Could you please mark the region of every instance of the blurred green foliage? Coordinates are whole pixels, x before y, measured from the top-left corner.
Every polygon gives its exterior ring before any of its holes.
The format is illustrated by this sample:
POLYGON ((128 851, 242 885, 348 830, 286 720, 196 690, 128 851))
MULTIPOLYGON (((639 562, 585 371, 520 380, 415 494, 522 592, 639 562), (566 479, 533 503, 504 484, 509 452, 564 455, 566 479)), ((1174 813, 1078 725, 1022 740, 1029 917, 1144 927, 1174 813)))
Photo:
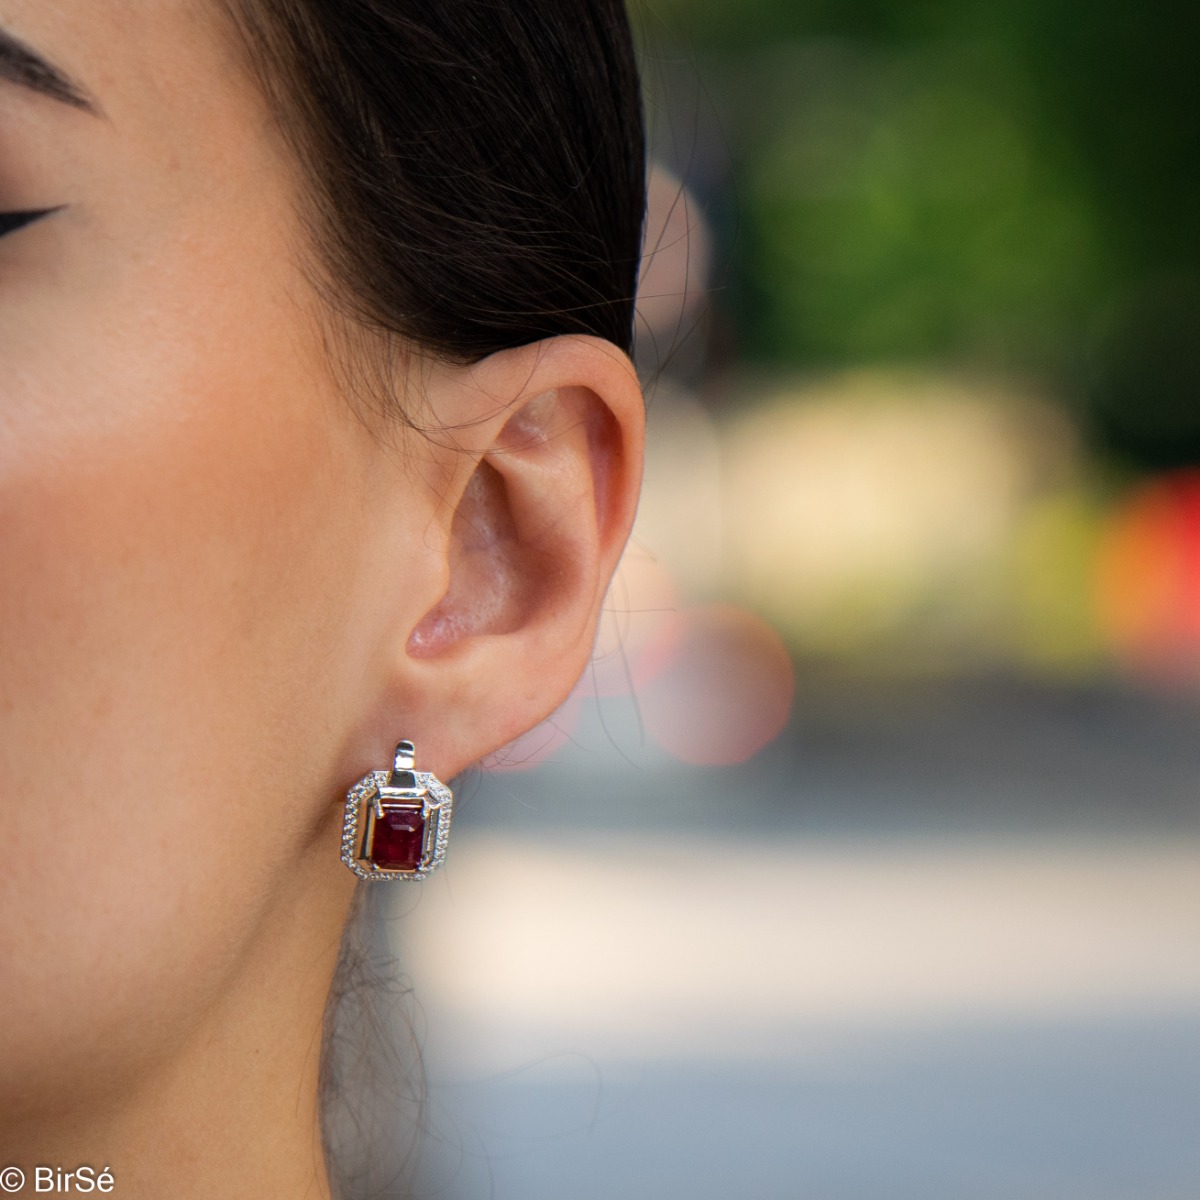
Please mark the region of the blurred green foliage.
POLYGON ((1135 464, 1154 466, 1200 460, 1200 223, 1196 218, 1200 155, 1196 108, 1200 5, 1169 0, 1154 6, 1063 0, 956 0, 652 0, 640 17, 652 79, 655 56, 688 59, 710 97, 732 160, 724 194, 706 197, 716 211, 727 210, 723 286, 746 359, 811 369, 880 363, 941 363, 1039 377, 1077 409, 1096 440, 1135 464))

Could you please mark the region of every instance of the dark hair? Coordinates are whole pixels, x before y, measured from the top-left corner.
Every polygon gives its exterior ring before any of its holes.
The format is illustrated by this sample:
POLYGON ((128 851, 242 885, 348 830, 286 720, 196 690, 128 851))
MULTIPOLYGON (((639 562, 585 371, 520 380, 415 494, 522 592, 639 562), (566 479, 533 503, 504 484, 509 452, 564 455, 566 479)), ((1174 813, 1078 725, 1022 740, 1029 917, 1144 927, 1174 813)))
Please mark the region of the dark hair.
POLYGON ((340 310, 367 328, 406 339, 446 359, 471 363, 495 351, 559 334, 593 333, 629 351, 645 198, 644 134, 637 72, 624 0, 230 0, 225 0, 236 18, 274 112, 306 176, 320 265, 340 310))

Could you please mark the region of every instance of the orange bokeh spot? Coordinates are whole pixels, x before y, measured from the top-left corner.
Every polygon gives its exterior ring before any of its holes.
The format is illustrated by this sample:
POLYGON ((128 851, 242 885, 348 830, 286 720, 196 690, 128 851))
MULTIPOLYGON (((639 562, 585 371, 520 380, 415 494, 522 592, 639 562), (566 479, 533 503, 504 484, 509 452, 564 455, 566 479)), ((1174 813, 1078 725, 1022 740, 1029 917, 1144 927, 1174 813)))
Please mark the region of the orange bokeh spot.
POLYGON ((791 656, 773 628, 749 611, 728 605, 713 605, 682 610, 663 626, 654 642, 643 650, 632 664, 634 689, 647 733, 667 752, 686 762, 703 765, 730 765, 744 761, 773 740, 787 723, 793 697, 794 677, 791 656))
POLYGON ((1138 671, 1161 677, 1193 677, 1200 668, 1200 471, 1181 471, 1162 478, 1139 490, 1115 515, 1101 543, 1097 573, 1098 616, 1101 628, 1119 658, 1138 671))

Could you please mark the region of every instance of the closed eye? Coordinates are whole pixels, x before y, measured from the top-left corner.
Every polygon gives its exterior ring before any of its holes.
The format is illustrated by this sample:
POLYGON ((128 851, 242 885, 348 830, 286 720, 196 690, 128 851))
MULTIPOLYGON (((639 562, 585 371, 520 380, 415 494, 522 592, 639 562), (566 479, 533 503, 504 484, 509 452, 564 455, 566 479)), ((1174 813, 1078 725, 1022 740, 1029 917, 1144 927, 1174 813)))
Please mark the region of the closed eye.
POLYGON ((46 216, 58 211, 57 207, 48 209, 7 212, 0 212, 0 237, 16 231, 46 216))

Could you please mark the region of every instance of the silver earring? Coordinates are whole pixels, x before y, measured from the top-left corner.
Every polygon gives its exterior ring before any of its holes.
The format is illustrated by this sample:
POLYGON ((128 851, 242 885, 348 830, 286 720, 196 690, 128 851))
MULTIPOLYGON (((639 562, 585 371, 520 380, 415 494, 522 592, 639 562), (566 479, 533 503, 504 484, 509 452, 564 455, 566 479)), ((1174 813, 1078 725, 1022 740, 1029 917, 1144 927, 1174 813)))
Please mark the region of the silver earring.
POLYGON ((361 879, 368 881, 421 880, 443 863, 448 842, 453 801, 452 791, 431 773, 414 771, 415 749, 411 741, 398 742, 391 771, 371 771, 350 788, 346 798, 341 849, 342 862, 361 879))

